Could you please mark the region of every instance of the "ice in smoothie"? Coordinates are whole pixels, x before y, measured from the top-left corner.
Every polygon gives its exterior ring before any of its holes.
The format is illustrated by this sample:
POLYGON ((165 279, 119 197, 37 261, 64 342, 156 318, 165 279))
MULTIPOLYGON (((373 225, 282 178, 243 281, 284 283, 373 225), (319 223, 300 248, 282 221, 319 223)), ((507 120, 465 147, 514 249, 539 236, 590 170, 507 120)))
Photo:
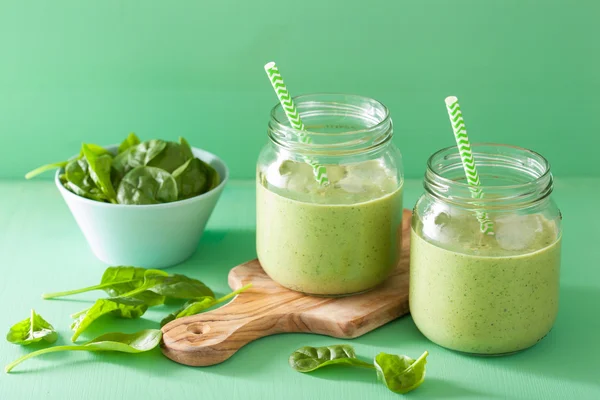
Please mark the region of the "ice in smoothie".
POLYGON ((384 281, 397 261, 401 233, 397 228, 401 224, 402 212, 402 185, 394 175, 378 168, 376 160, 346 166, 326 165, 331 184, 324 188, 316 184, 309 166, 302 163, 288 164, 281 167, 290 170, 289 174, 282 174, 287 181, 284 188, 267 187, 260 177, 257 182, 257 249, 258 257, 266 273, 278 283, 293 290, 316 295, 343 295, 365 291, 384 281))
POLYGON ((446 230, 448 235, 454 235, 453 246, 442 245, 429 238, 425 239, 421 226, 411 232, 410 281, 410 308, 413 320, 421 332, 432 341, 445 347, 463 352, 483 354, 500 354, 513 352, 530 347, 546 335, 554 323, 558 307, 560 252, 561 242, 557 227, 540 215, 513 216, 496 219, 496 236, 483 236, 475 232, 479 227, 476 218, 460 217, 439 222, 452 227, 446 230))

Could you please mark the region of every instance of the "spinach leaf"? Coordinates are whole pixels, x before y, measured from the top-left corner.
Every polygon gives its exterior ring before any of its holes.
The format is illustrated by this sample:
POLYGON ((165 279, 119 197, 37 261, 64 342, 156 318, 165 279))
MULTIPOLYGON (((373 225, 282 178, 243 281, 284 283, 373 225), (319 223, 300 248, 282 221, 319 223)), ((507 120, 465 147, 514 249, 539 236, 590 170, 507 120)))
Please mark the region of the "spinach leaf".
POLYGON ((426 350, 417 360, 404 356, 381 353, 376 356, 374 365, 377 371, 378 378, 392 391, 399 393, 406 393, 418 387, 424 380, 426 359, 428 353, 426 350))
POLYGON ((143 284, 131 291, 120 295, 119 297, 128 297, 135 296, 144 291, 150 291, 168 298, 179 299, 190 299, 208 296, 214 296, 212 290, 199 280, 176 274, 172 275, 160 271, 162 274, 149 273, 145 275, 143 284))
POLYGON ((154 204, 172 202, 177 200, 177 183, 170 173, 158 168, 150 167, 136 167, 127 173, 120 182, 117 194, 118 203, 123 204, 135 204, 139 205, 146 204, 154 204))
POLYGON ((152 329, 148 330, 143 330, 132 334, 118 333, 110 333, 102 335, 88 342, 81 345, 76 345, 56 346, 36 351, 25 355, 6 366, 4 370, 8 373, 16 366, 27 359, 48 353, 66 351, 112 351, 128 353, 136 353, 145 352, 156 348, 159 344, 162 337, 162 332, 157 329, 152 329))
POLYGON ((58 162, 44 165, 37 168, 27 173, 25 176, 26 179, 30 179, 34 177, 47 171, 62 168, 66 166, 69 161, 60 161, 62 162, 58 162))
POLYGON ((188 157, 190 159, 194 158, 194 156, 190 145, 186 139, 182 137, 179 137, 179 143, 182 147, 182 151, 186 157, 188 157))
MULTIPOLYGON (((117 267, 108 267, 102 276, 100 284, 96 285, 68 291, 52 293, 41 295, 45 299, 49 299, 71 295, 96 290, 103 290, 112 297, 116 297, 136 289, 140 287, 144 282, 146 274, 149 276, 158 275, 169 275, 161 270, 156 270, 127 266, 119 266, 117 267)), ((165 297, 150 291, 143 291, 136 294, 135 298, 142 301, 149 306, 164 304, 165 297)))
POLYGON ((141 317, 146 311, 149 306, 142 301, 134 298, 110 298, 106 299, 98 299, 93 306, 74 315, 75 320, 70 327, 74 332, 71 340, 75 342, 82 332, 86 330, 95 320, 106 314, 111 314, 123 318, 133 319, 141 317))
POLYGON ((167 142, 163 151, 149 161, 146 165, 162 169, 170 173, 174 172, 179 167, 183 165, 187 161, 193 157, 189 148, 190 147, 173 142, 167 142))
POLYGON ((210 179, 210 185, 207 190, 208 191, 209 191, 219 186, 220 182, 221 182, 219 174, 213 167, 207 164, 207 166, 209 171, 210 179))
POLYGON ((369 368, 374 368, 372 364, 363 361, 356 358, 355 352, 353 347, 349 345, 331 345, 333 346, 315 347, 307 346, 300 348, 292 353, 289 358, 289 363, 292 368, 300 372, 310 372, 325 366, 339 364, 369 368))
POLYGON ((176 319, 197 314, 213 306, 224 302, 234 297, 252 286, 252 284, 248 284, 229 294, 218 299, 216 299, 212 296, 207 296, 196 298, 185 303, 183 307, 165 317, 161 322, 161 327, 176 319))
POLYGON ((111 182, 111 172, 112 156, 99 150, 98 147, 86 144, 82 144, 82 150, 89 167, 89 174, 96 185, 107 197, 112 202, 116 202, 116 194, 111 182))
POLYGON ((166 148, 167 142, 160 140, 149 140, 132 147, 127 151, 126 162, 127 166, 131 169, 137 167, 146 166, 166 148))
POLYGON ((70 161, 65 167, 65 172, 64 176, 61 180, 63 186, 72 192, 80 196, 94 200, 103 202, 107 202, 108 200, 107 196, 96 186, 90 175, 88 161, 84 158, 78 158, 70 161))
POLYGON ((122 153, 126 150, 141 143, 140 140, 135 133, 131 132, 128 136, 119 146, 118 149, 118 154, 122 153))
POLYGON ((202 161, 196 158, 194 158, 187 161, 173 172, 173 176, 177 182, 178 190, 178 199, 181 200, 197 196, 208 191, 212 183, 212 175, 209 169, 210 167, 202 161))
POLYGON ((32 309, 30 313, 30 317, 19 322, 12 326, 6 337, 9 342, 17 344, 26 345, 43 340, 49 343, 53 343, 57 340, 58 336, 52 325, 45 320, 32 309))

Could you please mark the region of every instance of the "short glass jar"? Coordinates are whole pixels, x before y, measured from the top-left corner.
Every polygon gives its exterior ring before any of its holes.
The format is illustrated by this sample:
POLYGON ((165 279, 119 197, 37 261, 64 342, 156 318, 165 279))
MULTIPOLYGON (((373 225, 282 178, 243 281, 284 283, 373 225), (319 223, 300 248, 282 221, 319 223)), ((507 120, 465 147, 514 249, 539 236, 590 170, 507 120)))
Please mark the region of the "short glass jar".
POLYGON ((305 125, 311 143, 300 140, 300 132, 291 127, 280 105, 272 110, 268 130, 269 140, 260 153, 257 169, 257 254, 263 268, 272 279, 290 289, 313 295, 330 296, 346 295, 365 291, 383 282, 396 264, 399 257, 401 228, 403 172, 401 154, 392 141, 393 127, 388 109, 381 103, 369 98, 354 95, 332 94, 312 94, 294 98, 301 119, 305 125), (317 182, 313 169, 307 162, 322 164, 326 169, 329 183, 324 185, 317 182))
POLYGON ((496 144, 482 144, 472 146, 482 185, 483 199, 473 199, 465 178, 463 167, 456 146, 444 149, 430 156, 424 182, 425 192, 414 207, 412 223, 410 265, 410 308, 413 320, 421 332, 432 341, 447 348, 469 353, 495 355, 515 352, 532 346, 549 332, 555 320, 558 308, 561 237, 561 213, 552 198, 553 180, 547 160, 539 154, 522 148, 496 144), (493 223, 494 236, 482 232, 477 216, 486 213, 493 223))

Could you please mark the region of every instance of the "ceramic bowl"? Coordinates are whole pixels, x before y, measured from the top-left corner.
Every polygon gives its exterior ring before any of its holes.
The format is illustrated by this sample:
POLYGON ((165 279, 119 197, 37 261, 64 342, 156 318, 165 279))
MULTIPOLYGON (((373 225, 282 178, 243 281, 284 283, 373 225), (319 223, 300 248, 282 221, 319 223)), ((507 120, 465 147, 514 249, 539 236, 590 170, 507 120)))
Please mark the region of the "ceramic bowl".
MULTIPOLYGON (((221 180, 219 185, 207 193, 188 199, 170 203, 151 205, 126 205, 105 203, 83 198, 66 189, 59 180, 60 171, 56 172, 55 182, 94 254, 102 261, 112 266, 125 265, 153 268, 165 268, 182 262, 191 256, 196 250, 202 234, 228 179, 228 169, 225 163, 215 155, 197 148, 192 148, 193 155, 212 166, 219 174, 221 180)), ((117 146, 108 146, 107 150, 116 151, 117 146)))

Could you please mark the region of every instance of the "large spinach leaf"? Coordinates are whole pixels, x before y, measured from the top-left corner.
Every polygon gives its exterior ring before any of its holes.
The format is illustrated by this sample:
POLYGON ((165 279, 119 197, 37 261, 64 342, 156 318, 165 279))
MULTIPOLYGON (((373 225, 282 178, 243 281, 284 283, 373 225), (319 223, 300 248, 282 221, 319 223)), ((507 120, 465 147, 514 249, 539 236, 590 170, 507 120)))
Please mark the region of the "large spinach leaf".
POLYGON ((149 161, 146 165, 162 169, 170 173, 174 172, 179 167, 183 165, 187 161, 193 157, 189 149, 189 145, 187 146, 172 142, 167 142, 163 151, 149 161))
POLYGON ((136 167, 126 174, 120 182, 117 194, 118 203, 123 204, 134 204, 138 205, 166 203, 176 201, 178 196, 177 189, 177 183, 170 173, 158 168, 150 167, 136 167))
POLYGON ((214 297, 214 292, 201 281, 182 275, 176 274, 172 275, 164 274, 151 274, 145 275, 143 284, 131 291, 120 295, 122 297, 127 297, 136 296, 140 293, 146 291, 150 291, 168 298, 177 299, 190 299, 208 296, 214 297))
POLYGON ((181 200, 197 196, 208 191, 212 182, 212 176, 209 170, 209 166, 197 158, 194 158, 187 161, 173 172, 173 176, 177 182, 178 192, 178 199, 181 200))
POLYGON ((17 365, 30 358, 49 353, 65 351, 94 351, 98 352, 107 351, 113 351, 127 353, 136 353, 145 352, 156 348, 159 344, 162 337, 162 332, 156 328, 149 330, 145 330, 130 334, 122 333, 110 333, 102 335, 86 343, 79 345, 56 346, 36 351, 25 355, 9 364, 5 367, 5 371, 8 373, 17 365))
POLYGON ((19 322, 12 326, 6 337, 9 342, 22 345, 26 345, 43 340, 49 343, 53 343, 57 340, 58 336, 52 325, 49 323, 32 309, 30 313, 30 317, 19 322))

